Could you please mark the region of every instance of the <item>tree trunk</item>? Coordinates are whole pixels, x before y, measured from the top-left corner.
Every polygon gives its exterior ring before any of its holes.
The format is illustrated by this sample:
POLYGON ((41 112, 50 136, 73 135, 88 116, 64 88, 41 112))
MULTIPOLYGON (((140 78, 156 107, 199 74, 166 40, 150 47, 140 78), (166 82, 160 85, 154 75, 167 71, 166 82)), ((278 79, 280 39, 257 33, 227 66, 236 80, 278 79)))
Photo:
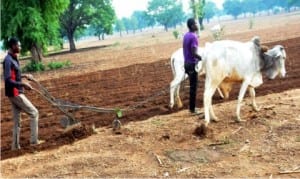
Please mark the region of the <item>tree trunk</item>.
POLYGON ((195 0, 191 0, 192 6, 193 15, 195 20, 198 19, 198 15, 197 6, 197 2, 196 4, 195 0))
POLYGON ((98 34, 98 39, 100 42, 101 38, 101 34, 98 34))
POLYGON ((76 48, 74 40, 74 32, 70 32, 68 33, 68 37, 69 43, 70 51, 76 51, 76 48))
POLYGON ((104 38, 105 34, 103 32, 102 34, 102 40, 104 40, 104 38))
POLYGON ((168 32, 168 28, 166 24, 164 27, 164 28, 166 32, 168 32))
POLYGON ((34 43, 31 48, 30 51, 32 56, 32 60, 35 62, 41 62, 43 59, 42 51, 40 47, 36 44, 34 43))
POLYGON ((198 21, 199 19, 200 30, 204 30, 203 19, 203 17, 199 17, 198 21))
MULTIPOLYGON (((199 21, 200 23, 200 20, 198 12, 198 6, 196 1, 195 0, 191 0, 193 15, 193 16, 196 22, 197 22, 197 18, 199 21)), ((200 26, 200 31, 201 29, 201 25, 199 22, 200 26)), ((199 34, 199 30, 198 29, 197 34, 199 34)))
POLYGON ((60 49, 63 49, 64 47, 64 40, 63 35, 59 41, 60 49))

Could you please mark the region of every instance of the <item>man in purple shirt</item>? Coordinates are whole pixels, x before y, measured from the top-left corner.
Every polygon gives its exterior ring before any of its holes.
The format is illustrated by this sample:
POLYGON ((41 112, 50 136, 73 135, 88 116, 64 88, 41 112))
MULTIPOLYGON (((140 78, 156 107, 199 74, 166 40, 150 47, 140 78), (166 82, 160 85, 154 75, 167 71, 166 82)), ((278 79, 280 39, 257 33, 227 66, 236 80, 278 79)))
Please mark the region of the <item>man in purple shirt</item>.
POLYGON ((198 31, 198 26, 193 18, 189 18, 187 22, 187 26, 189 30, 184 36, 183 43, 184 60, 184 64, 185 72, 188 74, 190 83, 190 96, 189 109, 191 113, 195 114, 199 114, 199 112, 195 110, 196 102, 197 87, 198 79, 198 74, 195 69, 196 63, 197 65, 198 61, 201 61, 201 57, 197 53, 198 45, 198 41, 196 32, 198 31))

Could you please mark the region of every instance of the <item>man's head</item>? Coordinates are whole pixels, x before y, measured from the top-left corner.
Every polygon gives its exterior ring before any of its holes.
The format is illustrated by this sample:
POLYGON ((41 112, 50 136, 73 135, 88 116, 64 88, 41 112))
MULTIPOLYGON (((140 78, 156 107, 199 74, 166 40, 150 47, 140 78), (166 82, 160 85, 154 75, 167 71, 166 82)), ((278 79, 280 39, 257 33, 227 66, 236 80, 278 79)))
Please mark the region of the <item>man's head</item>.
POLYGON ((13 37, 11 37, 8 41, 8 46, 10 50, 14 53, 19 53, 20 51, 20 47, 21 49, 19 41, 17 38, 13 37))
POLYGON ((198 26, 194 18, 189 18, 187 22, 187 26, 189 29, 189 31, 194 32, 198 31, 198 26))

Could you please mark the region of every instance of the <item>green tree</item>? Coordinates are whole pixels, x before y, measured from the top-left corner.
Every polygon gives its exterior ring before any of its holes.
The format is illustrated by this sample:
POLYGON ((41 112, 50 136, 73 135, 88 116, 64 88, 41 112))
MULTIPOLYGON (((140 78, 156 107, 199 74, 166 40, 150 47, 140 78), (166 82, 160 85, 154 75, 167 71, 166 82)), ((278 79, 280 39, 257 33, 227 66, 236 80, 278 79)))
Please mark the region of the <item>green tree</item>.
POLYGON ((69 3, 69 0, 53 0, 49 1, 31 0, 8 0, 1 2, 1 38, 7 46, 7 41, 9 37, 14 36, 18 37, 22 45, 22 54, 30 50, 32 57, 33 61, 42 61, 43 56, 42 51, 46 51, 48 46, 54 44, 58 44, 59 34, 59 17, 67 7, 69 3))
POLYGON ((119 32, 120 36, 121 38, 122 36, 122 32, 125 28, 125 27, 122 20, 118 19, 116 22, 115 26, 115 30, 119 32))
POLYGON ((204 9, 205 5, 205 0, 199 0, 199 9, 198 13, 199 13, 198 21, 200 25, 200 30, 204 30, 203 20, 205 15, 204 9))
POLYGON ((150 14, 148 13, 150 12, 146 12, 145 15, 145 20, 147 24, 147 26, 149 26, 153 28, 156 23, 155 17, 154 17, 150 14))
MULTIPOLYGON (((93 21, 94 20, 98 18, 106 18, 106 15, 108 15, 108 19, 107 19, 101 24, 104 26, 105 30, 110 30, 110 26, 109 25, 113 20, 112 15, 113 17, 113 11, 111 7, 111 2, 106 0, 70 0, 70 4, 69 4, 68 8, 61 17, 60 20, 63 30, 63 34, 66 35, 69 41, 70 47, 70 51, 75 51, 76 49, 74 40, 74 36, 76 32, 76 31, 84 29, 89 25, 91 25, 93 21), (102 15, 104 17, 99 17, 102 15)), ((93 23, 95 23, 99 25, 99 23, 95 22, 93 23)))
POLYGON ((122 20, 123 23, 127 34, 129 34, 129 32, 132 28, 132 23, 130 19, 125 17, 123 17, 122 20))
POLYGON ((200 30, 204 30, 203 19, 205 15, 204 9, 205 5, 205 0, 191 0, 191 4, 190 5, 192 9, 193 13, 194 19, 198 20, 198 22, 200 26, 200 30))
POLYGON ((180 24, 186 20, 186 16, 183 10, 183 7, 181 1, 178 5, 178 6, 175 7, 174 10, 176 12, 173 16, 172 20, 170 21, 170 25, 171 27, 175 27, 176 29, 176 25, 179 24, 180 24))
POLYGON ((135 18, 137 21, 137 30, 138 28, 141 32, 142 30, 142 29, 148 26, 147 21, 147 17, 146 17, 147 15, 145 11, 134 11, 131 17, 131 18, 135 18))
POLYGON ((112 34, 113 30, 113 24, 115 23, 116 17, 115 12, 112 6, 111 0, 103 0, 100 3, 95 5, 95 15, 92 21, 91 25, 92 27, 95 31, 95 35, 100 39, 104 40, 104 35, 107 34, 112 34))
POLYGON ((130 19, 132 27, 131 28, 133 31, 134 34, 138 28, 138 21, 136 17, 132 16, 130 19))
POLYGON ((240 0, 225 0, 225 2, 223 4, 223 8, 226 13, 231 15, 234 16, 235 20, 236 19, 238 18, 236 17, 242 13, 242 5, 240 0))
POLYGON ((215 16, 215 15, 218 10, 218 9, 215 3, 211 1, 209 1, 205 4, 204 9, 205 18, 207 19, 208 23, 210 19, 214 16, 215 16))
POLYGON ((165 30, 168 31, 168 27, 174 25, 174 21, 176 22, 175 18, 179 12, 175 11, 179 9, 178 5, 179 6, 183 6, 182 5, 178 0, 163 0, 165 1, 159 0, 152 0, 148 2, 148 9, 147 7, 148 13, 149 15, 154 17, 155 21, 162 25, 163 25, 165 30))
POLYGON ((300 7, 300 0, 287 0, 288 2, 288 6, 290 7, 295 6, 300 7))

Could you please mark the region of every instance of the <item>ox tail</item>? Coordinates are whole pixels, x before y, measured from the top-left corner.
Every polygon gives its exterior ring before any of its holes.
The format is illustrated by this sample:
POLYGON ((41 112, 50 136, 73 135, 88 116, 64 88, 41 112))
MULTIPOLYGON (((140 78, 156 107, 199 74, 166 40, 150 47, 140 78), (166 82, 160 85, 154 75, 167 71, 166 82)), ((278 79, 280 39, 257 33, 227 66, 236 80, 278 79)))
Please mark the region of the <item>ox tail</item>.
POLYGON ((172 54, 171 59, 171 67, 173 75, 174 76, 176 76, 175 65, 174 66, 175 58, 172 54))

